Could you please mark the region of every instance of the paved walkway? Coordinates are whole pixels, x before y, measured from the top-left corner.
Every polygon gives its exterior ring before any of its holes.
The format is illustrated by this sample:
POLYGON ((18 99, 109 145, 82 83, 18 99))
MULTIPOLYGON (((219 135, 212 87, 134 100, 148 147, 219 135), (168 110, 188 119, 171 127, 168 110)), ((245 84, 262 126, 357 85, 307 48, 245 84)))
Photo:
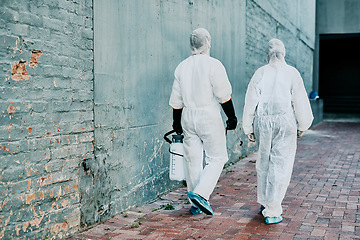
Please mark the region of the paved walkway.
POLYGON ((181 188, 171 192, 154 203, 148 204, 116 216, 93 228, 69 239, 166 239, 335 239, 360 239, 360 123, 323 122, 307 132, 298 142, 298 147, 292 179, 286 196, 283 202, 284 214, 284 222, 274 225, 265 225, 263 216, 259 214, 259 206, 256 202, 256 189, 255 154, 249 156, 224 170, 215 190, 210 199, 211 205, 214 211, 214 216, 210 217, 204 214, 193 216, 188 213, 189 205, 186 196, 186 188, 181 188))

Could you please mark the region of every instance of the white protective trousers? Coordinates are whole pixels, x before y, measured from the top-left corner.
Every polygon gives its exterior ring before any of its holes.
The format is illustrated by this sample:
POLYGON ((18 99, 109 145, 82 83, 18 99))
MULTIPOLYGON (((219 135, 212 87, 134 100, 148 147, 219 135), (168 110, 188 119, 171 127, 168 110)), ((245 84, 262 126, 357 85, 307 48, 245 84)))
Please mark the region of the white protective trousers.
POLYGON ((228 159, 226 145, 225 131, 220 111, 219 105, 215 105, 199 109, 194 109, 184 108, 182 116, 182 125, 184 132, 184 145, 186 164, 186 179, 188 191, 192 191, 198 194, 208 200, 216 185, 224 165, 228 159), (203 165, 203 153, 205 150, 205 168, 203 165))
POLYGON ((258 202, 265 207, 263 214, 266 217, 279 217, 282 213, 282 208, 281 204, 290 182, 296 151, 297 133, 297 129, 304 131, 308 129, 312 123, 313 117, 312 111, 302 79, 298 71, 294 68, 286 64, 284 60, 276 60, 258 69, 255 73, 250 82, 246 93, 243 120, 243 126, 245 134, 254 133, 256 140, 259 144, 259 157, 256 163, 257 177, 257 198, 258 202))
POLYGON ((186 179, 188 191, 193 191, 208 200, 215 187, 224 165, 228 160, 226 145, 226 140, 224 124, 220 112, 220 103, 228 101, 231 97, 232 90, 224 67, 221 62, 207 55, 200 54, 189 57, 179 64, 175 71, 175 78, 169 103, 173 108, 178 109, 183 108, 181 121, 184 134, 184 145, 186 165, 186 179), (203 164, 204 160, 203 155, 205 151, 205 167, 203 164))

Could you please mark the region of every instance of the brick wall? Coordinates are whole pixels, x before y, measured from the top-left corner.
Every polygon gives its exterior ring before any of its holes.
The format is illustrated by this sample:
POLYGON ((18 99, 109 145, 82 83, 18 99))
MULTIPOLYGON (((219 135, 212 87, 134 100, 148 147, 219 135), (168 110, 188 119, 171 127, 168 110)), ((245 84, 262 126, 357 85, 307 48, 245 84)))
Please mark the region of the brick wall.
POLYGON ((246 57, 246 77, 248 82, 255 71, 255 70, 266 63, 267 42, 272 38, 277 38, 284 42, 286 50, 286 55, 285 59, 289 65, 293 66, 298 69, 304 81, 305 86, 308 93, 312 91, 313 77, 313 56, 315 41, 315 1, 311 0, 304 1, 298 0, 291 1, 283 0, 276 1, 262 0, 247 0, 246 19, 246 57))
POLYGON ((93 51, 92 0, 51 1, 1 1, 0 10, 0 88, 0 238, 13 239, 20 236, 25 239, 42 239, 54 237, 59 238, 65 234, 78 231, 80 222, 80 173, 84 160, 93 158, 93 51))

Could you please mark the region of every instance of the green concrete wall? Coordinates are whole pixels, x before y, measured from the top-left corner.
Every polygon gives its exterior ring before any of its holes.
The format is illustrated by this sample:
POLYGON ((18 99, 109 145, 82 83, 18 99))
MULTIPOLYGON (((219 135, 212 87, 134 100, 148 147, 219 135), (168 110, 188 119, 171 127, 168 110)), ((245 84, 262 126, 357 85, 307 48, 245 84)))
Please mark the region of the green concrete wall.
MULTIPOLYGON (((84 206, 91 206, 90 210, 83 209, 87 217, 83 220, 87 223, 98 221, 131 207, 153 199, 178 183, 168 181, 168 145, 162 139, 163 134, 172 128, 172 110, 168 105, 173 79, 173 73, 177 65, 190 54, 189 43, 189 35, 194 28, 201 27, 208 29, 212 37, 211 55, 221 61, 227 70, 230 81, 233 87, 233 99, 237 115, 241 121, 246 88, 254 71, 265 63, 266 42, 273 37, 281 38, 287 48, 287 62, 298 68, 303 77, 308 92, 312 91, 312 63, 314 46, 315 22, 315 1, 275 1, 259 0, 223 1, 219 0, 209 1, 106 1, 94 0, 94 62, 95 86, 94 90, 96 157, 91 164, 101 176, 95 188, 88 187, 86 191, 93 192, 88 196, 100 196, 89 200, 84 206)), ((234 162, 253 151, 257 147, 246 142, 241 148, 234 132, 228 134, 229 163, 234 162)), ((244 140, 240 121, 238 130, 244 140)), ((90 177, 86 180, 90 183, 94 180, 90 177)))
POLYGON ((359 13, 360 9, 360 1, 356 0, 341 0, 343 1, 335 0, 317 0, 317 26, 319 34, 339 34, 356 33, 360 33, 360 17, 359 13))
MULTIPOLYGON (((245 1, 189 1, 147 1, 95 1, 94 12, 95 96, 95 134, 96 138, 95 165, 102 175, 101 186, 91 189, 95 196, 101 196, 98 202, 89 200, 97 210, 99 204, 107 209, 101 209, 101 214, 86 210, 86 221, 101 220, 130 207, 149 201, 173 187, 179 183, 169 181, 168 174, 169 155, 168 150, 169 146, 162 138, 165 133, 172 129, 172 111, 168 103, 172 85, 174 69, 181 60, 190 55, 189 36, 192 30, 200 26, 208 28, 212 36, 212 55, 220 59, 228 69, 229 78, 234 87, 234 93, 245 88, 245 82, 240 81, 245 72, 244 58, 245 28, 245 1), (237 30, 232 27, 233 23, 239 23, 237 30)), ((230 149, 230 152, 238 151, 231 160, 239 159, 239 155, 249 153, 247 149, 230 149)), ((235 94, 237 112, 241 112, 241 99, 235 94)), ((230 140, 235 137, 231 133, 230 140)))

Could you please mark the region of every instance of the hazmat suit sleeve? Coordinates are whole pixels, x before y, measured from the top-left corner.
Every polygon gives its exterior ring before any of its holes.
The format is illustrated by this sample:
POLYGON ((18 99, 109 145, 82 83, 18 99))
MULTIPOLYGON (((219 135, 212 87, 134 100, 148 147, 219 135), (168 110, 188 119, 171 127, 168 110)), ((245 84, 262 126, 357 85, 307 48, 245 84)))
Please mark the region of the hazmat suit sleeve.
POLYGON ((253 125, 253 123, 257 106, 259 102, 259 90, 257 87, 257 83, 260 82, 262 76, 261 72, 263 72, 261 70, 257 70, 254 74, 248 86, 247 91, 245 97, 245 102, 243 114, 243 128, 244 132, 246 135, 250 134, 254 132, 253 125))
POLYGON ((292 93, 292 103, 294 110, 297 122, 298 122, 298 129, 301 131, 305 131, 311 126, 313 119, 313 114, 311 108, 311 107, 300 73, 296 70, 293 84, 292 93))
POLYGON ((177 76, 177 70, 179 69, 176 69, 175 72, 175 78, 173 84, 172 90, 169 102, 169 104, 172 108, 177 109, 182 109, 184 105, 183 102, 181 91, 181 87, 180 82, 177 76))
POLYGON ((232 88, 227 75, 225 67, 223 66, 221 62, 217 61, 216 63, 217 63, 213 69, 212 67, 211 76, 211 83, 213 90, 214 94, 220 103, 223 103, 229 101, 231 97, 232 92, 232 88))

